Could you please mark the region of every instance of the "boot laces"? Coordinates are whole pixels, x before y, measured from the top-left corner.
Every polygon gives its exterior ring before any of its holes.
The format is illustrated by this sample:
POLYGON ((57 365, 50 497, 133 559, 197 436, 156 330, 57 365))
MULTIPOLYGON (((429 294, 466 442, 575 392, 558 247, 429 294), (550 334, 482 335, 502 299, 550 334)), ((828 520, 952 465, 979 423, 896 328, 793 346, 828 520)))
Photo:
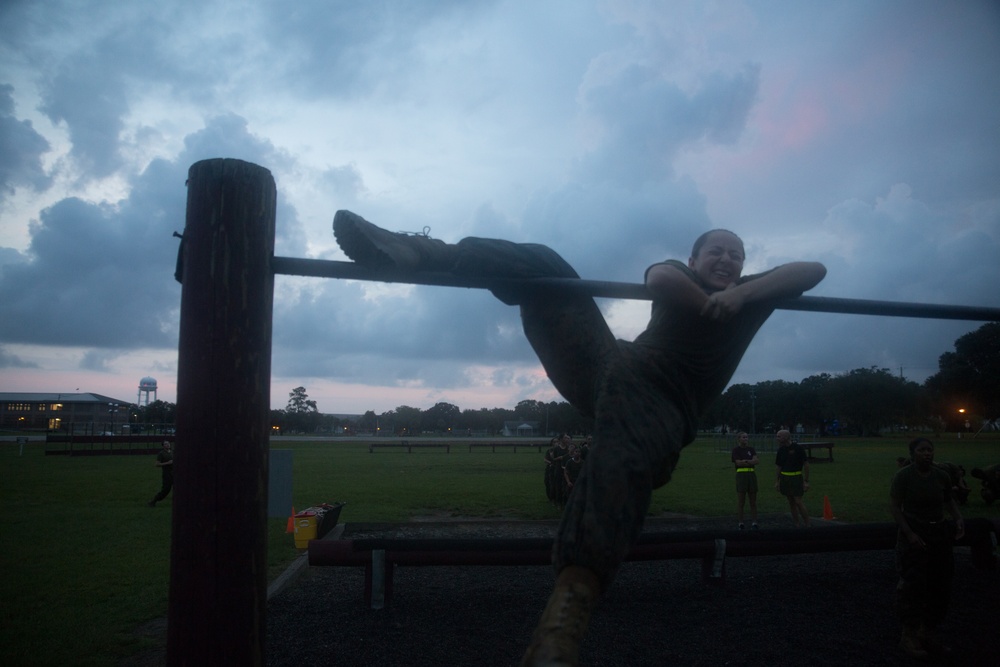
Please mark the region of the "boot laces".
POLYGON ((432 227, 429 226, 424 226, 422 230, 417 232, 401 231, 395 233, 404 236, 410 236, 427 238, 431 238, 429 233, 432 227))

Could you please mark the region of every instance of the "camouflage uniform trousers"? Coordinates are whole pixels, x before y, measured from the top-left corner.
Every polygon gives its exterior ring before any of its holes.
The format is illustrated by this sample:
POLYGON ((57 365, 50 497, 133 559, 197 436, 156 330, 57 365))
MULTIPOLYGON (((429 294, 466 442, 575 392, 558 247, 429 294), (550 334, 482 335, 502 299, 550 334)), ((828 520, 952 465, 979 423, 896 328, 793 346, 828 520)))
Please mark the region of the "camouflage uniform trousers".
MULTIPOLYGON (((537 289, 529 294, 494 289, 494 294, 507 304, 519 304, 524 332, 555 387, 573 406, 593 419, 593 441, 584 467, 567 502, 553 549, 553 563, 557 571, 568 565, 584 566, 597 574, 606 589, 633 544, 638 540, 654 489, 667 483, 678 461, 680 449, 690 440, 690 429, 680 405, 665 388, 670 368, 653 350, 615 339, 592 297, 537 289)), ((458 243, 460 254, 453 271, 463 275, 516 278, 541 277, 580 277, 558 254, 544 246, 489 239, 468 238, 458 243)))
POLYGON ((912 545, 901 530, 897 535, 896 552, 896 565, 899 576, 896 592, 896 610, 901 623, 908 628, 923 625, 930 629, 936 628, 944 618, 948 607, 954 570, 953 538, 953 524, 943 521, 930 525, 907 516, 910 527, 926 542, 926 548, 912 545))

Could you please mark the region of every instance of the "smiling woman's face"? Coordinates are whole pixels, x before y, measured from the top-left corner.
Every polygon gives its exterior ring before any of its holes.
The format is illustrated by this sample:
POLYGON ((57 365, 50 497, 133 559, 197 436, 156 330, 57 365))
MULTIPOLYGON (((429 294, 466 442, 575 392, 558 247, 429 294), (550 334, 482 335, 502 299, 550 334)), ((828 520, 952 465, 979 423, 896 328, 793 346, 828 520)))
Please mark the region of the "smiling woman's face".
POLYGON ((716 231, 711 233, 698 251, 698 255, 690 258, 688 264, 704 285, 714 290, 724 289, 738 280, 741 275, 744 261, 744 248, 741 240, 732 233, 724 231, 716 231))

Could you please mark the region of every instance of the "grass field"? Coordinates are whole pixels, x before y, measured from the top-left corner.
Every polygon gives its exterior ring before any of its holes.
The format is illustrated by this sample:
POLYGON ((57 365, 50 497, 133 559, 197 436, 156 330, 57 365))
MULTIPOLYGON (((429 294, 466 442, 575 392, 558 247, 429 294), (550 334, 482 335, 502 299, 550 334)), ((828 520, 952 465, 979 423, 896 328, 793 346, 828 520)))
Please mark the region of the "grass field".
MULTIPOLYGON (((151 509, 144 505, 159 487, 159 473, 150 457, 45 457, 41 444, 30 444, 21 456, 15 443, 0 443, 0 661, 6 665, 40 664, 111 665, 144 648, 150 640, 136 636, 135 627, 166 614, 171 516, 169 501, 151 509)), ((438 449, 413 451, 386 449, 369 453, 365 442, 335 441, 274 441, 272 448, 294 450, 294 502, 299 509, 322 502, 344 501, 341 522, 400 521, 425 514, 532 519, 555 519, 559 513, 545 501, 542 483, 542 455, 533 449, 493 452, 483 447, 470 452, 457 441, 450 454, 438 449)), ((837 519, 849 522, 887 521, 888 483, 896 468, 895 457, 906 454, 906 439, 838 440, 834 463, 814 464, 806 504, 813 515, 821 514, 823 497, 828 497, 837 519)), ((655 493, 650 514, 734 515, 733 471, 728 454, 713 442, 700 440, 686 449, 672 482, 655 493)), ((1000 461, 1000 437, 957 440, 944 436, 937 440, 936 459, 964 464, 967 470, 1000 461)), ((283 518, 269 521, 269 559, 271 579, 279 574, 297 554, 283 518)), ((782 513, 786 503, 773 489, 772 454, 762 454, 760 513, 782 513)), ((969 479, 974 491, 963 513, 968 517, 1000 517, 1000 503, 987 508, 978 495, 979 481, 969 479)))

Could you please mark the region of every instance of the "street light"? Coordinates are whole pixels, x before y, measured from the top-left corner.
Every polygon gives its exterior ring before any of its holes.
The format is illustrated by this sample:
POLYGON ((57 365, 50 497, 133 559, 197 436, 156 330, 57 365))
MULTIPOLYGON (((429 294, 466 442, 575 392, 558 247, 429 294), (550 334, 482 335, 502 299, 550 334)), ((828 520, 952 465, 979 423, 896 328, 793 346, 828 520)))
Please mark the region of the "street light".
POLYGON ((119 404, 115 403, 108 403, 108 411, 111 416, 111 434, 114 435, 115 431, 116 414, 119 408, 119 404))

